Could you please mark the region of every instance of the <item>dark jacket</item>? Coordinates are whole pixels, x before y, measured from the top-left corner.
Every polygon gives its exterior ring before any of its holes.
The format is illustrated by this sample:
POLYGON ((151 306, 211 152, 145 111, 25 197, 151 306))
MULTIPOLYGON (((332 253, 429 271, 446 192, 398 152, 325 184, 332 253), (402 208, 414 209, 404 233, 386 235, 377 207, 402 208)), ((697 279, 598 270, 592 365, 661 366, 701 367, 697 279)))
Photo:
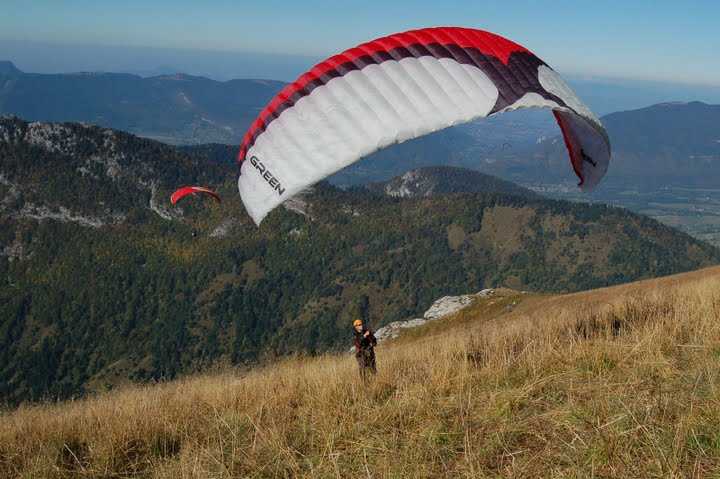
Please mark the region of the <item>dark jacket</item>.
POLYGON ((363 327, 362 332, 357 332, 357 330, 354 330, 354 340, 355 352, 356 356, 360 356, 364 352, 372 352, 377 343, 377 341, 372 332, 372 331, 363 327), (371 333, 365 338, 365 332, 371 333))

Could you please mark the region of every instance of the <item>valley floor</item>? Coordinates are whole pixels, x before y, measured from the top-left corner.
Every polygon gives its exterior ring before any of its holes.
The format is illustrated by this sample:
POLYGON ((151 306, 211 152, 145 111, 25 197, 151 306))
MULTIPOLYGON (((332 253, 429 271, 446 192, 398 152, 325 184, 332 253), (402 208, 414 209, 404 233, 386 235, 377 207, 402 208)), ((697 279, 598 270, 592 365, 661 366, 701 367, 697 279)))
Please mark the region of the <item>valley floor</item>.
POLYGON ((130 388, 74 402, 28 406, 0 415, 0 477, 452 477, 714 477, 720 474, 720 267, 691 273, 576 294, 544 296, 506 291, 495 297, 482 299, 448 319, 428 324, 378 348, 379 375, 366 387, 360 382, 353 357, 343 355, 291 359, 241 375, 229 372, 156 385, 130 388))
POLYGON ((575 185, 571 184, 539 184, 527 185, 533 190, 551 197, 581 202, 598 202, 626 208, 636 213, 648 216, 670 226, 681 230, 696 238, 720 248, 720 189, 672 186, 656 189, 641 189, 634 187, 605 186, 602 191, 589 196, 578 191, 575 185))

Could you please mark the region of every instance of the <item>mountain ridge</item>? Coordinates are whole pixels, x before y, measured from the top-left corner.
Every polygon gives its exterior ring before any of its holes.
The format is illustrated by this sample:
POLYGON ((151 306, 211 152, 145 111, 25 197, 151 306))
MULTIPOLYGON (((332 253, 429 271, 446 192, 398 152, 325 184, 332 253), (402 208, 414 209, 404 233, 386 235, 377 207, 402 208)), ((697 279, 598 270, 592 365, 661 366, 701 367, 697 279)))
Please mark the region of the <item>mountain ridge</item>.
MULTIPOLYGON (((137 75, 108 73, 42 74, 22 73, 8 62, 0 72, 0 114, 14 114, 29 120, 52 121, 82 121, 123 130, 173 144, 195 144, 212 143, 239 144, 247 128, 262 108, 286 84, 280 81, 239 79, 220 82, 202 77, 180 73, 143 77, 137 75)), ((558 129, 548 111, 517 111, 447 129, 382 150, 336 174, 331 181, 346 186, 387 180, 415 168, 439 164, 469 168, 521 183, 570 183, 576 181, 569 167, 558 129)), ((615 153, 605 183, 658 187, 664 184, 707 187, 718 183, 720 151, 713 128, 720 120, 716 106, 700 102, 665 102, 661 108, 650 107, 611 113, 602 117, 610 134, 615 153), (644 174, 652 169, 654 175, 644 174)))
MULTIPOLYGON (((613 157, 605 182, 616 184, 635 184, 647 187, 657 187, 665 185, 677 185, 703 187, 712 187, 720 182, 720 132, 716 129, 720 121, 720 105, 696 102, 669 102, 638 109, 604 115, 601 119, 611 138, 613 149, 613 157)), ((548 166, 550 172, 559 172, 566 157, 560 136, 542 141, 532 156, 535 161, 548 166)), ((556 178, 564 175, 550 174, 556 178)))
POLYGON ((220 81, 185 74, 163 75, 148 77, 125 73, 83 72, 64 74, 34 74, 0 69, 0 114, 12 114, 31 121, 70 121, 90 123, 122 130, 171 143, 202 143, 215 142, 238 143, 247 128, 259 111, 283 86, 284 82, 258 79, 220 81))
POLYGON ((0 60, 0 75, 12 75, 23 74, 23 72, 16 67, 13 62, 5 60, 0 60))
POLYGON ((507 181, 469 169, 449 166, 438 166, 434 167, 423 167, 411 170, 386 182, 367 184, 368 189, 393 197, 402 198, 417 198, 426 197, 438 194, 459 193, 498 193, 530 197, 538 197, 537 193, 507 181))

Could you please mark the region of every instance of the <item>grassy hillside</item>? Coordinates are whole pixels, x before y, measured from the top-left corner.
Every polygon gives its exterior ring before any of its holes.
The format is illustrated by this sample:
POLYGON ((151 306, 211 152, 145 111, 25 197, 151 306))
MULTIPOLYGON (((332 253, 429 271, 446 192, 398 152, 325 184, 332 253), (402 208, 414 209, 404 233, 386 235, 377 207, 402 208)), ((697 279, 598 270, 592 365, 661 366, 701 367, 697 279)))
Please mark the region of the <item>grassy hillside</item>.
POLYGON ((0 475, 7 477, 309 477, 712 477, 720 472, 720 267, 677 276, 569 295, 520 294, 507 290, 498 296, 480 300, 454 316, 379 347, 379 374, 366 388, 359 382, 353 359, 346 355, 328 355, 311 359, 300 357, 246 373, 231 371, 164 384, 130 388, 75 402, 24 407, 0 416, 0 475))

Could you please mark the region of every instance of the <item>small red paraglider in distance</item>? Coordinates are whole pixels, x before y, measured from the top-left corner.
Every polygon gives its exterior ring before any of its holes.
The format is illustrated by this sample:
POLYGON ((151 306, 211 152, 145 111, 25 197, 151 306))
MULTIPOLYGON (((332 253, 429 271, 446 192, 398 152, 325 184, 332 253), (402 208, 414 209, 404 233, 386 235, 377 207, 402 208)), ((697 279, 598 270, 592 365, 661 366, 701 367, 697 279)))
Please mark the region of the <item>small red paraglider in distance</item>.
POLYGON ((174 205, 183 198, 189 195, 201 194, 205 194, 212 197, 220 203, 221 203, 221 199, 219 195, 213 191, 208 188, 199 186, 187 186, 178 189, 171 195, 170 200, 173 205, 174 205))

